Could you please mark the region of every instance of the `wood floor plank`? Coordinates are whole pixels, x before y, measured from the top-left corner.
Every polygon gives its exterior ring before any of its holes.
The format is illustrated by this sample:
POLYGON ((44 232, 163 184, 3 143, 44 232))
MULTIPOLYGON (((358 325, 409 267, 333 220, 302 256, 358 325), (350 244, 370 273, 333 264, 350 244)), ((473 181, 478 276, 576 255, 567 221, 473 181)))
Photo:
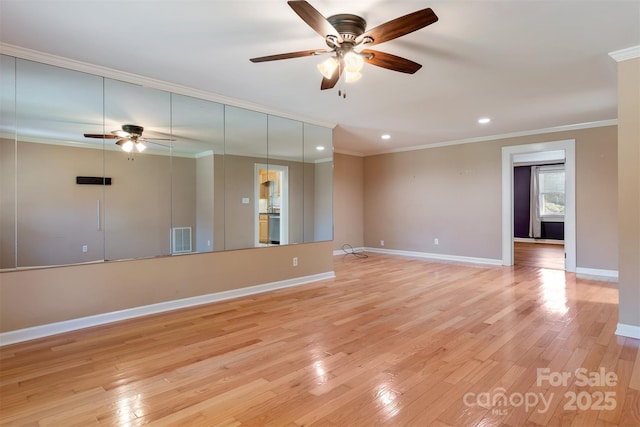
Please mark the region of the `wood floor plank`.
MULTIPOLYGON (((368 258, 335 257, 336 279, 124 321, 0 348, 0 425, 107 426, 131 425, 188 426, 411 426, 626 426, 640 425, 640 340, 614 336, 617 320, 617 288, 610 283, 579 279, 561 269, 520 264, 513 267, 478 266, 370 253, 368 258), (616 408, 566 409, 566 393, 582 394, 583 400, 597 397, 598 392, 614 393, 616 408), (582 386, 577 381, 576 368, 593 374, 601 369, 619 376, 615 386, 582 386), (536 395, 550 400, 548 407, 539 401, 527 408, 507 399, 536 395), (540 383, 540 369, 552 375, 568 375, 563 384, 540 383)), ((548 255, 528 255, 533 259, 550 259, 548 255)))

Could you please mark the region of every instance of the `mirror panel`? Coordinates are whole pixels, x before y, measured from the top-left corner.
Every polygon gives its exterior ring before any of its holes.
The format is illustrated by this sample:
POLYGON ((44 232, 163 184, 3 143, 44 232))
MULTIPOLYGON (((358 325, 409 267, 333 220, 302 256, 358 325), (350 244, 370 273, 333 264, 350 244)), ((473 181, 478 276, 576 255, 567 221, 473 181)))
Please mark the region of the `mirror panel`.
POLYGON ((12 57, 0 55, 0 269, 16 268, 16 264, 15 207, 16 149, 15 84, 15 76, 16 60, 12 57))
POLYGON ((177 94, 171 95, 173 149, 172 154, 172 236, 173 240, 172 253, 205 252, 224 250, 224 106, 218 103, 177 94))
POLYGON ((48 266, 86 262, 104 259, 104 235, 99 211, 104 204, 104 185, 76 185, 76 176, 103 177, 102 139, 90 146, 85 144, 83 132, 102 133, 102 77, 19 59, 16 63, 17 169, 16 167, 17 267, 48 266))
MULTIPOLYGON (((124 125, 134 125, 143 127, 142 135, 146 149, 140 153, 134 148, 128 153, 122 150, 115 139, 105 139, 105 174, 112 179, 112 185, 106 187, 104 214, 106 260, 154 257, 171 254, 171 221, 172 149, 170 94, 159 90, 105 78, 104 82, 105 134, 121 131, 124 125)), ((190 180, 190 186, 195 186, 194 177, 188 175, 182 162, 178 161, 176 167, 176 180, 190 180)))
POLYGON ((267 118, 266 114, 227 105, 225 105, 225 154, 224 158, 225 184, 225 250, 230 250, 255 247, 256 235, 260 230, 256 230, 255 215, 260 197, 256 169, 256 164, 267 164, 267 118))
MULTIPOLYGON (((266 232, 268 236, 267 243, 271 245, 281 245, 303 243, 303 198, 302 194, 303 182, 303 154, 302 145, 303 129, 302 122, 276 116, 268 115, 268 155, 267 170, 262 170, 260 180, 261 189, 260 214, 268 217, 266 232)), ((262 238, 261 243, 265 242, 262 238)))
POLYGON ((304 174, 305 180, 304 193, 304 215, 305 221, 304 242, 315 242, 333 239, 333 134, 332 129, 311 124, 304 122, 304 174))

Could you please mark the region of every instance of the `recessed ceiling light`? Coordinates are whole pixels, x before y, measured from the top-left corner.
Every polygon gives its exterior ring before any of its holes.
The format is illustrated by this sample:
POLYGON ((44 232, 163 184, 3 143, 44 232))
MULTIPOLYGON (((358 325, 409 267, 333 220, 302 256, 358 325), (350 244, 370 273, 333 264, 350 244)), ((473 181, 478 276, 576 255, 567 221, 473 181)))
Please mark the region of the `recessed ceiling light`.
POLYGON ((387 134, 383 134, 382 136, 381 134, 381 139, 385 140, 389 140, 391 137, 391 135, 387 134))
POLYGON ((324 151, 325 149, 325 147, 323 146, 316 146, 316 150, 319 151, 324 151))
POLYGON ((490 118, 486 117, 482 118, 481 117, 478 121, 478 123, 482 124, 486 124, 490 122, 491 120, 490 118))

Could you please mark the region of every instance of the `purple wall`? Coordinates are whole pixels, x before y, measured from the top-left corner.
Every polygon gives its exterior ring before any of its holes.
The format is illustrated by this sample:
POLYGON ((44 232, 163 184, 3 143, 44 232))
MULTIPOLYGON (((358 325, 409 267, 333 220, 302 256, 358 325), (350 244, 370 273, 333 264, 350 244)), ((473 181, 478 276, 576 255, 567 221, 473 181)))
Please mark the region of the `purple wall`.
POLYGON ((530 200, 530 188, 531 166, 520 166, 518 167, 514 167, 514 183, 513 187, 514 191, 513 199, 514 217, 514 237, 525 238, 529 237, 530 200))
MULTIPOLYGON (((530 200, 530 190, 531 166, 519 166, 514 168, 514 193, 513 197, 514 221, 514 237, 519 238, 529 238, 530 200)), ((541 229, 541 238, 546 239, 564 240, 564 222, 542 222, 541 229)))

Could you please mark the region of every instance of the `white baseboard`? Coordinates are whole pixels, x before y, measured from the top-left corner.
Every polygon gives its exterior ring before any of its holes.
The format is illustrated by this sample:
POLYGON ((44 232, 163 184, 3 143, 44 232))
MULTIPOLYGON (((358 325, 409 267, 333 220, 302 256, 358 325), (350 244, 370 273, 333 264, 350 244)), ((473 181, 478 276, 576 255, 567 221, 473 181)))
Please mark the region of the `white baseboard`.
POLYGON ((329 272, 306 276, 226 291, 164 302, 96 315, 11 331, 0 333, 0 346, 12 344, 62 333, 109 323, 189 307, 236 298, 309 283, 327 279, 335 278, 335 272, 329 272))
POLYGON ((640 326, 629 325, 627 324, 618 323, 615 333, 617 335, 631 338, 640 339, 640 326))
POLYGON ((584 279, 614 282, 618 282, 618 271, 616 270, 595 269, 589 268, 580 267, 576 267, 576 277, 584 279))
MULTIPOLYGON (((341 249, 337 250, 334 250, 333 253, 334 256, 341 255, 345 255, 351 253, 349 252, 345 252, 345 250, 341 249)), ((360 248, 352 248, 354 249, 348 248, 347 251, 349 251, 353 250, 353 252, 362 252, 366 249, 362 247, 358 247, 360 248)))
POLYGON ((416 257, 434 260, 459 262, 476 264, 491 265, 495 265, 502 266, 502 259, 494 259, 471 257, 451 255, 409 251, 399 250, 393 250, 367 247, 363 250, 370 252, 412 257, 416 257))

